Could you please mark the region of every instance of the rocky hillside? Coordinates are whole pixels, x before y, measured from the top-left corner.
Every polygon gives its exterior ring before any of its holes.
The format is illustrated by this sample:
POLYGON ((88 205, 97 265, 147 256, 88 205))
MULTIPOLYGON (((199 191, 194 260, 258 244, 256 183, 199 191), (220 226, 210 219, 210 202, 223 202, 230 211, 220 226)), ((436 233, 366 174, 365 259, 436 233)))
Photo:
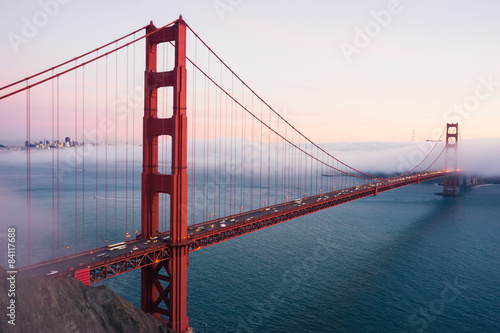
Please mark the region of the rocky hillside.
POLYGON ((83 283, 73 278, 67 278, 60 280, 33 278, 17 274, 15 282, 15 291, 17 298, 15 304, 15 327, 7 322, 12 319, 7 316, 11 310, 7 309, 10 303, 9 290, 11 286, 7 277, 9 277, 4 269, 0 269, 0 306, 2 314, 0 316, 0 332, 78 332, 82 333, 87 332, 99 333, 103 332, 161 332, 176 333, 162 326, 150 315, 143 312, 105 286, 93 287, 85 287, 83 283))

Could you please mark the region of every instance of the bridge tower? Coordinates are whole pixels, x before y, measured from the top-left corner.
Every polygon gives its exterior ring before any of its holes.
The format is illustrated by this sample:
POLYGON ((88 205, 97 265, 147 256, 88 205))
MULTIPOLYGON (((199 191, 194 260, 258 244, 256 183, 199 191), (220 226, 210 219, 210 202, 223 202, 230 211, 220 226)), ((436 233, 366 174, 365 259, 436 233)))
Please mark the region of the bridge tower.
POLYGON ((444 185, 442 195, 447 196, 458 196, 457 185, 458 184, 456 170, 457 170, 458 148, 458 123, 453 124, 447 123, 446 136, 445 166, 446 169, 453 169, 455 172, 451 176, 446 176, 444 180, 444 185))
POLYGON ((152 23, 146 27, 146 57, 143 129, 143 161, 141 203, 141 232, 143 239, 157 235, 159 230, 159 193, 170 194, 170 233, 171 239, 169 249, 170 259, 141 269, 141 309, 163 322, 165 319, 159 315, 168 316, 167 326, 179 332, 190 332, 187 314, 187 269, 188 265, 187 232, 187 195, 188 191, 187 162, 186 73, 186 25, 181 16, 173 26, 157 29, 152 23), (172 163, 171 174, 159 174, 158 169, 158 136, 171 135, 172 153, 172 163), (173 41, 175 48, 175 65, 171 71, 157 72, 157 44, 173 41), (173 87, 173 115, 169 118, 157 118, 158 88, 173 87))

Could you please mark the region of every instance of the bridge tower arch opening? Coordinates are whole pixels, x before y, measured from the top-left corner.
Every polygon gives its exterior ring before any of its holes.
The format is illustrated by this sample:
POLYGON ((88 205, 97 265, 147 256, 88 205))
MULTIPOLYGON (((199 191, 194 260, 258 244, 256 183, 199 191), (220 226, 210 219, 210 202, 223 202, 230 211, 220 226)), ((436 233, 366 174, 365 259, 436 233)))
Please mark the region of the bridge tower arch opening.
POLYGON ((159 231, 159 193, 170 194, 170 245, 167 249, 170 253, 170 259, 145 267, 141 269, 141 309, 162 321, 166 321, 167 326, 179 332, 191 332, 187 315, 187 278, 188 256, 187 233, 187 201, 188 195, 187 156, 186 74, 186 25, 181 16, 172 26, 157 29, 152 23, 146 27, 146 56, 143 129, 143 161, 141 199, 141 234, 143 238, 149 238, 157 235, 159 231), (167 135, 171 137, 172 165, 170 174, 160 174, 158 170, 158 136, 167 135), (172 42, 175 48, 175 64, 173 70, 157 73, 157 44, 172 42), (173 87, 173 115, 169 118, 158 118, 158 88, 173 87), (168 317, 167 321, 162 315, 168 317))

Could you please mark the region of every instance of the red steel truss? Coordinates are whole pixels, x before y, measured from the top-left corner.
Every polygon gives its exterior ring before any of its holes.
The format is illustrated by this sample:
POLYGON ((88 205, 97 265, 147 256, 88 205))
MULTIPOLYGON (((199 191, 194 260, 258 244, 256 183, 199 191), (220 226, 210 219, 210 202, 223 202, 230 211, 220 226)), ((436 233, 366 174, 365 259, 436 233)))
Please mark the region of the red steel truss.
MULTIPOLYGON (((408 176, 404 179, 388 180, 381 183, 351 191, 345 194, 339 194, 340 191, 325 193, 320 197, 324 199, 303 206, 299 206, 266 215, 249 221, 245 221, 219 229, 203 232, 174 245, 161 242, 148 248, 136 251, 112 258, 98 259, 95 263, 88 265, 91 283, 102 280, 140 268, 152 267, 154 270, 158 267, 171 266, 173 261, 172 250, 176 246, 184 248, 190 252, 234 238, 306 215, 342 204, 374 195, 397 188, 448 176, 450 172, 442 171, 419 175, 408 176)), ((76 269, 69 269, 52 277, 61 278, 69 274, 73 274, 76 269)), ((49 261, 31 266, 36 267, 51 263, 49 261)), ((206 225, 213 222, 205 222, 193 226, 206 225)), ((169 290, 162 287, 160 292, 165 293, 169 290)), ((160 301, 156 301, 158 306, 160 301)))
POLYGON ((349 193, 338 195, 338 192, 323 193, 323 197, 330 197, 323 200, 270 214, 260 218, 219 229, 206 232, 193 237, 189 245, 189 251, 193 251, 250 233, 265 228, 325 209, 356 200, 375 195, 379 193, 425 181, 441 178, 448 174, 445 172, 438 172, 421 176, 416 175, 408 177, 405 179, 386 182, 377 186, 356 190, 349 193))

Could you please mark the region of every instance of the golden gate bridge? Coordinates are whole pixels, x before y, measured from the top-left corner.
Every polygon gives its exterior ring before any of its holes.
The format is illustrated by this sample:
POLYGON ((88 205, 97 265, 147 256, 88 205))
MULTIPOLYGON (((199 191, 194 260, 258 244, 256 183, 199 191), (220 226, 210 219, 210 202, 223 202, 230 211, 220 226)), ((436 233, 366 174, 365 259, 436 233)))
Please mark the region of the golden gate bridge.
POLYGON ((341 161, 312 141, 284 118, 242 80, 181 18, 160 28, 150 24, 91 51, 1 88, 0 105, 15 111, 26 130, 26 265, 21 269, 36 275, 58 278, 72 275, 87 285, 137 269, 141 269, 141 308, 181 333, 190 330, 186 309, 188 253, 234 238, 328 208, 397 188, 444 177, 443 195, 457 196, 457 171, 458 124, 448 124, 428 155, 411 170, 390 178, 381 178, 358 170, 341 161), (32 229, 40 220, 34 203, 41 190, 50 200, 51 254, 45 257, 33 252, 32 247, 38 240, 32 229), (41 148, 50 148, 50 158, 41 162, 32 138, 44 136, 50 130, 50 141, 44 140, 41 148), (145 51, 145 69, 136 65, 138 45, 145 51), (445 143, 441 150, 436 149, 444 136, 445 143), (47 168, 49 172, 39 174, 39 168, 47 168), (142 152, 142 168, 137 160, 142 152), (41 179, 46 189, 39 189, 41 179))

